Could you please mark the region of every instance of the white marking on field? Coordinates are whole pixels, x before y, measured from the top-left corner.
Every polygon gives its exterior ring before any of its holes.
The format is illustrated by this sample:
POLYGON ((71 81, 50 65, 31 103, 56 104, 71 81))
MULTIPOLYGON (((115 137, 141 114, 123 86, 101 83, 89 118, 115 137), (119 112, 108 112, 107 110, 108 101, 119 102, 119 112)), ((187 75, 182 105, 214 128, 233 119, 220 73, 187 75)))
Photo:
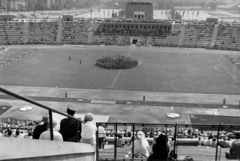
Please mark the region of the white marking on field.
POLYGON ((226 71, 221 71, 223 70, 218 69, 218 66, 222 64, 218 64, 213 68, 216 70, 220 72, 222 72, 226 73, 226 71))
POLYGON ((229 71, 217 58, 218 61, 222 66, 230 75, 237 83, 238 81, 229 71))
MULTIPOLYGON (((9 70, 3 73, 5 74, 12 70, 21 66, 23 66, 31 64, 32 63, 25 63, 21 64, 12 68, 9 70)), ((27 61, 25 62, 27 62, 34 60, 38 60, 36 58, 40 57, 41 56, 45 54, 43 53, 39 55, 34 58, 27 61)), ((20 57, 20 59, 21 59, 21 58, 20 57)))
MULTIPOLYGON (((111 88, 113 88, 116 81, 122 70, 119 70, 119 71, 116 77, 111 86, 111 88)), ((130 51, 127 57, 129 57, 131 53, 130 51)))
POLYGON ((3 116, 11 110, 14 106, 11 107, 1 115, 0 116, 1 118, 3 116))

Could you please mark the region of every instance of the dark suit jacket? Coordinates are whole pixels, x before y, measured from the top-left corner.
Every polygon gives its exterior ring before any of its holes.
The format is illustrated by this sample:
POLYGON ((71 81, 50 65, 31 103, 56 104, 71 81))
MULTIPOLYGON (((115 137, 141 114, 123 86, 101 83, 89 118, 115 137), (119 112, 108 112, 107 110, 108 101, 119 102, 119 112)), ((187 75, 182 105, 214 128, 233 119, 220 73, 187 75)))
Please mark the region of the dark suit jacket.
POLYGON ((63 138, 64 141, 77 142, 79 142, 81 135, 81 122, 79 119, 79 125, 77 128, 77 121, 73 119, 69 118, 64 118, 66 119, 61 120, 60 127, 60 133, 62 134, 63 138), (77 129, 78 131, 79 138, 77 141, 76 137, 77 139, 77 129))
POLYGON ((47 131, 48 127, 48 123, 43 123, 45 124, 36 126, 33 132, 33 139, 39 139, 40 136, 42 132, 47 131))

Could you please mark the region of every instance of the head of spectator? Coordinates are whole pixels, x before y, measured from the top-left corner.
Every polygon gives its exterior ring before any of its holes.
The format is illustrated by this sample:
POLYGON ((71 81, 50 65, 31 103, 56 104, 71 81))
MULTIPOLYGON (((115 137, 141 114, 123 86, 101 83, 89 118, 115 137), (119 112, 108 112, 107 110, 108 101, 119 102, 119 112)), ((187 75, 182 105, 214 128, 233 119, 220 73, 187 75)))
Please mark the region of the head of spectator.
POLYGON ((152 147, 152 152, 153 152, 148 159, 149 161, 156 160, 167 160, 169 155, 170 149, 168 143, 168 137, 166 135, 162 134, 161 133, 157 139, 156 137, 156 145, 155 143, 152 147))
POLYGON ((18 128, 15 132, 15 137, 18 137, 20 134, 20 132, 18 128))
POLYGON ((7 137, 11 137, 12 135, 12 131, 13 130, 9 129, 7 131, 7 137))
POLYGON ((92 113, 87 113, 84 117, 84 122, 89 122, 93 120, 93 116, 92 113))
POLYGON ((49 119, 48 116, 43 116, 42 119, 43 124, 48 124, 49 119))
POLYGON ((239 159, 240 161, 240 140, 236 140, 232 142, 232 147, 233 153, 235 153, 237 157, 237 159, 239 159))
POLYGON ((69 104, 67 110, 67 114, 71 116, 74 116, 75 112, 74 107, 73 109, 73 105, 69 104))

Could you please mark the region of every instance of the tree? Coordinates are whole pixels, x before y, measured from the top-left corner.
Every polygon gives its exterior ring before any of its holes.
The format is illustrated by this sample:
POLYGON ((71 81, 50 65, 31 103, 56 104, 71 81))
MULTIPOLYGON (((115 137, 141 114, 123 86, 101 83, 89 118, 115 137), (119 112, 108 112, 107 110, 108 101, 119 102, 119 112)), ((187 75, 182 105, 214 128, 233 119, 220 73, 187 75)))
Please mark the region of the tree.
POLYGON ((214 0, 208 4, 211 9, 212 10, 216 10, 218 5, 216 1, 214 0))
POLYGON ((202 9, 205 9, 206 5, 205 7, 205 2, 204 1, 201 3, 202 9))

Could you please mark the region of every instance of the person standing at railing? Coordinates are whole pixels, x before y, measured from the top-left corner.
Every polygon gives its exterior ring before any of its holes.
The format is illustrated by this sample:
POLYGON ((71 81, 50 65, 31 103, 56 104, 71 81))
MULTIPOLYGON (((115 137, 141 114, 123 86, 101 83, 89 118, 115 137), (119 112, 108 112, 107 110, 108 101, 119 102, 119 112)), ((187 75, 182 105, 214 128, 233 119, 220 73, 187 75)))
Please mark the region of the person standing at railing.
POLYGON ((101 124, 99 127, 98 125, 98 143, 99 149, 104 149, 104 145, 103 143, 104 137, 106 140, 106 132, 104 128, 103 126, 102 128, 101 124))
MULTIPOLYGON (((62 134, 63 138, 64 141, 73 142, 79 142, 80 138, 81 130, 81 121, 80 119, 78 124, 77 122, 78 121, 71 118, 66 118, 62 120, 61 119, 60 128, 60 133, 62 134), (76 131, 78 128, 79 140, 77 140, 77 131, 76 131), (79 125, 77 128, 77 124, 79 125)), ((75 112, 72 105, 68 105, 67 112, 68 115, 73 116, 74 116, 75 112)))

